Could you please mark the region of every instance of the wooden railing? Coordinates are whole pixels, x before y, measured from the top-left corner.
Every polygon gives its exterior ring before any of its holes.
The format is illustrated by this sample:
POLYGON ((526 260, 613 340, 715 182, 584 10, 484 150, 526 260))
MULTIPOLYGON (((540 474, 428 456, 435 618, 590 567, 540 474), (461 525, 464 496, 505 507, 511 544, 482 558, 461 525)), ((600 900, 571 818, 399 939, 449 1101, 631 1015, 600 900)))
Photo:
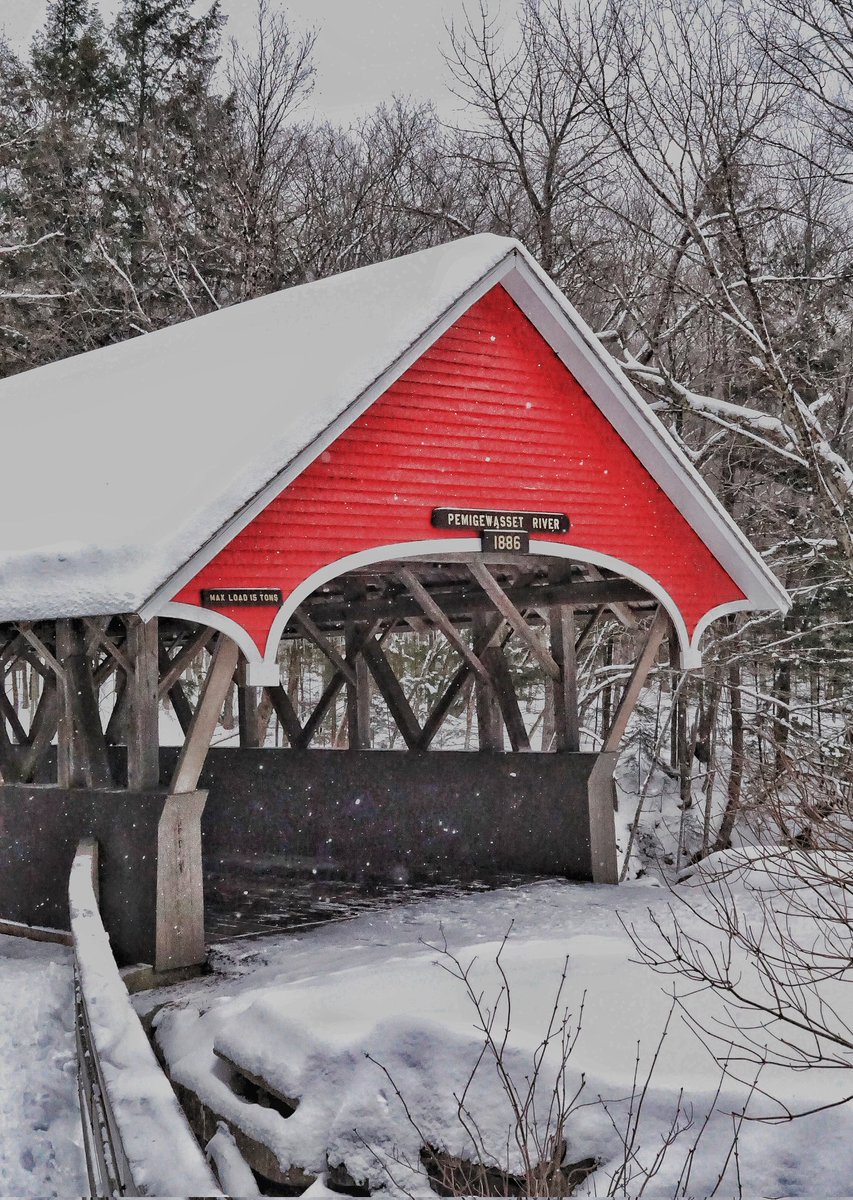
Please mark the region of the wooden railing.
POLYGON ((85 1158, 91 1197, 138 1196, 105 1088, 90 1029, 78 973, 75 968, 75 1019, 78 1066, 78 1089, 83 1130, 85 1158))
POLYGON ((97 844, 92 838, 80 841, 69 878, 69 900, 74 958, 75 1016, 78 1066, 78 1086, 90 1196, 99 1198, 147 1195, 221 1196, 221 1191, 195 1139, 167 1079, 161 1069, 132 1005, 111 951, 98 909, 97 844), (123 1104, 116 1104, 116 1096, 124 1096, 123 1104))

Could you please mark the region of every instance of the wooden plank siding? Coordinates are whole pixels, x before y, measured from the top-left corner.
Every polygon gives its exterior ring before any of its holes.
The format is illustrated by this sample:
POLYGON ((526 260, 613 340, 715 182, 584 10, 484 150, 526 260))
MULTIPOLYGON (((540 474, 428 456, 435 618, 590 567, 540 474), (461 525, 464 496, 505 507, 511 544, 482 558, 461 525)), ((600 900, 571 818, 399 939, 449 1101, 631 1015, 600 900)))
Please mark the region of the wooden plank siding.
MULTIPOLYGON (((285 597, 318 569, 347 555, 391 543, 443 539, 451 551, 456 540, 471 533, 432 529, 431 509, 441 505, 567 512, 573 525, 568 535, 548 535, 550 540, 588 548, 631 563, 654 578, 676 599, 690 633, 710 607, 743 597, 740 590, 506 292, 498 285, 478 302, 344 432, 174 597, 181 603, 199 605, 200 589, 234 586, 278 587, 285 597)), ((220 609, 246 628, 263 652, 276 609, 270 606, 220 609)))

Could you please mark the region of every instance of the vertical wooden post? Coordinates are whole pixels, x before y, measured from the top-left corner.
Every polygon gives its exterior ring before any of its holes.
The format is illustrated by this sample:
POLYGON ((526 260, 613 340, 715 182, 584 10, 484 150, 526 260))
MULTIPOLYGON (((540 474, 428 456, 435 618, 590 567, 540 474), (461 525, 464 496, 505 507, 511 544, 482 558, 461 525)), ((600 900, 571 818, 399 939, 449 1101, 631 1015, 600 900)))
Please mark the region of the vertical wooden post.
POLYGON ((115 675, 115 685, 113 710, 109 718, 105 732, 106 743, 111 746, 125 744, 127 740, 127 707, 129 699, 128 677, 126 671, 117 671, 115 675))
POLYGON ((22 761, 19 774, 21 782, 31 782, 35 774, 41 757, 49 745, 57 727, 57 715, 59 710, 61 686, 56 676, 52 675, 44 679, 41 696, 30 729, 30 745, 22 761))
POLYGON ((606 640, 604 665, 607 671, 605 685, 601 691, 600 702, 601 726, 601 737, 605 737, 611 724, 613 693, 612 675, 609 669, 613 666, 614 656, 614 638, 611 631, 606 640))
POLYGON ((257 689, 246 684, 246 658, 241 654, 237 670, 238 729, 239 737, 239 744, 241 748, 258 748, 260 744, 257 689))
POLYGON ((106 751, 106 744, 101 723, 97 688, 94 681, 83 622, 73 618, 69 623, 69 640, 70 652, 64 661, 72 712, 74 773, 85 786, 94 788, 111 787, 113 782, 106 751))
MULTIPOLYGON (((503 723, 498 702, 494 689, 477 676, 475 680, 475 694, 480 750, 493 750, 502 751, 504 746, 503 723)), ((487 668, 491 665, 489 660, 494 648, 487 646, 489 626, 486 614, 476 613, 471 617, 475 643, 487 645, 480 657, 487 668)))
MULTIPOLYGON (((687 726, 688 708, 687 691, 691 683, 687 679, 686 686, 681 689, 676 697, 672 717, 673 767, 678 770, 681 806, 683 811, 692 806, 692 760, 694 746, 690 745, 687 726)), ((670 663, 672 668, 672 687, 677 686, 677 673, 681 671, 682 656, 676 633, 671 623, 668 635, 670 663)))
POLYGON ((549 609, 552 654, 561 669, 561 678, 554 682, 554 719, 557 751, 574 752, 579 751, 579 732, 576 655, 575 650, 575 623, 572 607, 565 605, 549 609))
POLYGON ((133 670, 127 682, 127 721, 128 789, 132 791, 156 790, 159 783, 159 730, 158 707, 159 664, 158 645, 158 622, 155 618, 146 623, 133 613, 127 620, 127 656, 133 670))
POLYGON ((355 623, 347 623, 345 634, 345 652, 347 661, 354 661, 355 682, 348 680, 346 686, 346 704, 349 749, 370 749, 370 676, 367 663, 363 655, 357 650, 363 644, 365 627, 355 623))
POLYGON ((555 728, 555 706, 554 702, 555 690, 558 685, 551 678, 546 676, 544 683, 544 705, 542 719, 541 742, 540 749, 545 752, 550 751, 554 742, 555 728))
MULTIPOLYGON (((8 733, 6 729, 5 718, 0 711, 0 784, 5 783, 4 773, 4 769, 11 782, 15 777, 14 766, 11 755, 11 741, 8 733)), ((3 687, 3 681, 0 677, 0 687, 3 687)))
POLYGON ((74 782, 74 738, 73 715, 71 690, 67 667, 73 648, 70 621, 66 619, 56 619, 55 657, 63 671, 62 677, 58 679, 59 697, 59 712, 57 734, 57 783, 60 788, 70 788, 74 782))

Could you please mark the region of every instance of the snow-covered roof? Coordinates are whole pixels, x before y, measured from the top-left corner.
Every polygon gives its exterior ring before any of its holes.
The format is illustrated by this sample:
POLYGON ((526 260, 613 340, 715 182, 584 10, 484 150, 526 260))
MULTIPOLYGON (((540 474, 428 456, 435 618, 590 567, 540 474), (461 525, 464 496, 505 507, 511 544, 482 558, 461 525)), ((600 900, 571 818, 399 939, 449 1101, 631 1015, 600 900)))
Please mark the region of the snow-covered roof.
POLYGON ((710 547, 756 608, 787 607, 784 591, 592 333, 518 242, 485 233, 284 291, 14 376, 0 383, 0 419, 7 435, 0 489, 0 621, 137 611, 149 614, 176 593, 184 574, 205 559, 382 391, 465 309, 501 281, 710 547))

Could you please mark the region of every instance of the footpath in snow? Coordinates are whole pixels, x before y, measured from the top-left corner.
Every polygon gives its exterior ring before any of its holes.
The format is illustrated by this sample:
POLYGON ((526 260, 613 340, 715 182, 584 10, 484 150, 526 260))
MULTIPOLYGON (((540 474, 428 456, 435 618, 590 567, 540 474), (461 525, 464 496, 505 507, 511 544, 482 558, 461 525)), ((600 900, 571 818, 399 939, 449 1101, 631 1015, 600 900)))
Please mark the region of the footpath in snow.
POLYGON ((65 947, 0 936, 0 1195, 22 1197, 64 1197, 84 1195, 87 1187, 76 1083, 76 1057, 73 1026, 73 991, 71 951, 65 947))

